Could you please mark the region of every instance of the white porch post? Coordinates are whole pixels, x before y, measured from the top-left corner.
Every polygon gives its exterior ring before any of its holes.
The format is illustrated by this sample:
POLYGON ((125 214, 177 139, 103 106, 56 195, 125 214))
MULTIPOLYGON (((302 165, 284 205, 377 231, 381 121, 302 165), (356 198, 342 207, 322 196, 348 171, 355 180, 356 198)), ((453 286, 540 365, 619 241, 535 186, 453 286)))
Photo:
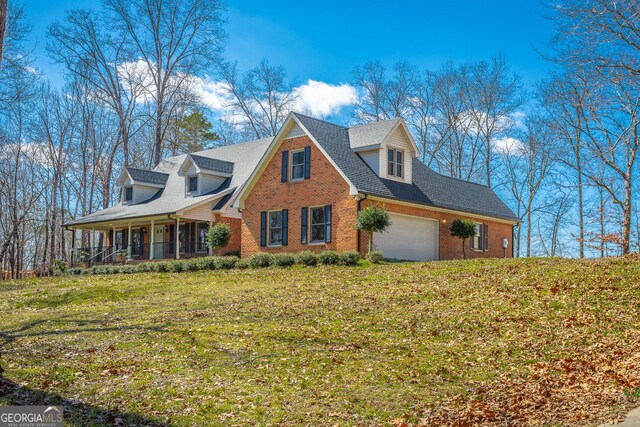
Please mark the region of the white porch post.
POLYGON ((180 259, 179 249, 179 230, 180 220, 178 216, 176 216, 175 233, 174 235, 175 239, 175 257, 176 259, 180 259))
POLYGON ((131 250, 131 246, 132 232, 131 223, 128 223, 128 228, 127 247, 127 258, 131 258, 132 251, 131 250))
POLYGON ((116 228, 114 224, 113 227, 113 231, 112 238, 112 242, 110 242, 112 247, 112 261, 116 262, 116 240, 117 242, 116 233, 116 228))
MULTIPOLYGON (((212 247, 209 246, 208 248, 208 252, 209 256, 212 256, 213 255, 213 251, 212 247)), ((213 221, 209 221, 209 228, 211 228, 212 227, 214 222, 213 221)))
POLYGON ((94 247, 94 238, 95 230, 92 226, 89 237, 90 256, 90 260, 92 260, 95 254, 94 247))
POLYGON ((153 259, 154 257, 154 239, 155 233, 154 224, 154 220, 151 220, 150 227, 150 237, 149 241, 150 241, 149 255, 149 259, 153 259))

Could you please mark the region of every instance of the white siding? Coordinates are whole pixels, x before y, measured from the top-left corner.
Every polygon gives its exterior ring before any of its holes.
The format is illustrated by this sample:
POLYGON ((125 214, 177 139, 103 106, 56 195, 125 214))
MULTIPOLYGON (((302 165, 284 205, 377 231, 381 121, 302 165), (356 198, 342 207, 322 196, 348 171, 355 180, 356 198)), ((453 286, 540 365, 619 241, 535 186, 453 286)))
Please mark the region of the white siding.
POLYGON ((381 173, 380 176, 385 178, 394 179, 399 179, 395 177, 387 175, 388 167, 388 149, 391 148, 398 149, 404 151, 403 162, 404 160, 404 176, 402 180, 403 182, 412 183, 412 159, 415 158, 417 154, 414 150, 411 142, 405 132, 401 127, 398 127, 387 137, 382 145, 383 148, 380 154, 381 173))
POLYGON ((132 180, 128 177, 123 183, 122 189, 122 197, 123 203, 130 205, 138 204, 147 200, 154 196, 160 189, 156 187, 139 184, 132 184, 132 180), (127 203, 124 199, 125 197, 125 187, 129 187, 129 186, 133 188, 133 199, 127 203))
POLYGON ((201 205, 185 211, 183 214, 184 218, 197 220, 208 221, 214 221, 214 215, 212 212, 213 205, 219 200, 215 200, 214 202, 205 203, 201 205))
POLYGON ((293 138, 298 137, 306 135, 305 134, 304 130, 299 126, 297 122, 295 122, 293 126, 290 130, 285 137, 285 139, 289 138, 293 138))
POLYGON ((380 175, 380 150, 376 149, 371 151, 361 152, 359 154, 362 158, 376 174, 380 175))
POLYGON ((199 194, 205 194, 218 188, 221 184, 227 178, 219 176, 206 174, 199 174, 199 184, 198 182, 199 190, 199 194))

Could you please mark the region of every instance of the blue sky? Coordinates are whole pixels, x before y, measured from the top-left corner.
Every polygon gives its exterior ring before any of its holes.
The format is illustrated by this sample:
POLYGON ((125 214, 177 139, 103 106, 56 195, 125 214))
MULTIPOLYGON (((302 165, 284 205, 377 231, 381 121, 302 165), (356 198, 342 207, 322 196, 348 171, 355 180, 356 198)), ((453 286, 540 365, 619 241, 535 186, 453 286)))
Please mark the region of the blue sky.
MULTIPOLYGON (((353 1, 294 2, 278 0, 229 1, 227 10, 229 41, 226 50, 226 58, 238 61, 241 69, 251 68, 264 56, 274 64, 282 64, 296 81, 303 83, 310 79, 335 84, 349 81, 352 69, 367 60, 379 59, 389 66, 402 59, 423 68, 438 69, 443 62, 450 59, 458 63, 488 58, 499 52, 504 52, 514 71, 522 76, 525 84, 530 85, 544 76, 550 67, 535 51, 545 46, 551 35, 551 25, 544 17, 545 9, 539 0, 510 1, 505 0, 427 1, 393 2, 353 1)), ((30 0, 22 3, 33 28, 32 38, 37 42, 37 66, 55 86, 61 82, 61 70, 51 63, 45 52, 45 36, 47 27, 55 20, 63 18, 65 10, 75 8, 97 8, 101 3, 97 0, 30 0)))

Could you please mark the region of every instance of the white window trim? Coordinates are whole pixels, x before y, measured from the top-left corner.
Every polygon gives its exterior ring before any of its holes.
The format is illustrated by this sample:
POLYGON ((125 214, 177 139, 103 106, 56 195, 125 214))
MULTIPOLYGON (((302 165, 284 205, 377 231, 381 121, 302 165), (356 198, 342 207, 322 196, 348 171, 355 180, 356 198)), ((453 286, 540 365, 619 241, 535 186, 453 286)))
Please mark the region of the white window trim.
POLYGON ((129 186, 124 186, 123 197, 123 203, 126 204, 133 203, 134 199, 134 190, 133 185, 127 185, 129 186), (126 196, 127 190, 129 187, 131 190, 131 199, 129 200, 127 200, 127 194, 126 196))
MULTIPOLYGON (((319 241, 321 240, 312 241, 312 230, 313 226, 312 221, 312 209, 318 209, 320 208, 324 210, 326 205, 317 205, 315 206, 308 206, 308 218, 307 222, 308 226, 307 235, 307 239, 308 245, 325 245, 327 241, 323 240, 319 241)), ((325 234, 326 232, 326 217, 323 224, 325 227, 325 234)), ((326 235, 325 238, 326 240, 326 235)))
POLYGON ((304 153, 305 149, 303 148, 301 149, 290 150, 289 155, 288 163, 289 163, 288 169, 289 182, 295 182, 304 181, 305 171, 304 167, 305 169, 304 153), (294 153, 299 153, 302 152, 303 154, 303 160, 302 165, 303 169, 303 173, 301 178, 293 178, 293 157, 294 153))
POLYGON ((484 223, 476 222, 475 223, 476 227, 480 226, 479 227, 480 229, 480 233, 475 236, 472 237, 471 248, 473 251, 480 252, 484 252, 484 248, 480 248, 474 247, 473 241, 476 237, 478 238, 481 245, 483 245, 484 244, 483 239, 482 232, 483 234, 484 223))
POLYGON ((392 146, 386 146, 385 149, 386 156, 385 169, 385 174, 387 178, 395 180, 404 182, 406 174, 406 150, 403 148, 392 146), (397 176, 397 167, 398 165, 396 159, 396 152, 402 152, 402 176, 397 176), (393 169, 393 173, 391 176, 388 172, 389 160, 389 149, 394 151, 393 169))
MULTIPOLYGON (((275 210, 271 210, 267 211, 267 216, 266 221, 267 219, 266 229, 267 237, 266 235, 267 241, 267 247, 277 248, 278 247, 283 247, 282 243, 278 244, 272 244, 270 241, 271 234, 270 231, 271 228, 270 223, 270 215, 271 213, 280 212, 282 213, 283 209, 273 209, 275 210)), ((282 222, 280 228, 282 232, 283 229, 282 222)), ((281 222, 282 220, 282 215, 281 217, 281 222)))
POLYGON ((200 176, 197 174, 193 174, 191 175, 187 175, 186 178, 186 195, 191 196, 196 195, 200 194, 199 193, 201 182, 200 176), (190 191, 190 182, 191 178, 195 178, 193 177, 197 178, 197 188, 195 192, 190 191))

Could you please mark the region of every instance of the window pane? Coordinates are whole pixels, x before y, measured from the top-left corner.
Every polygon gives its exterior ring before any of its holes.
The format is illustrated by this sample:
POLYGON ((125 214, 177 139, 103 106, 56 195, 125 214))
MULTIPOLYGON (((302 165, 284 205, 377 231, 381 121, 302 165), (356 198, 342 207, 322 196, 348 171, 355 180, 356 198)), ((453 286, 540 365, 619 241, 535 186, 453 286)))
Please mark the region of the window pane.
POLYGON ((324 207, 320 207, 322 208, 312 208, 311 211, 311 221, 312 225, 317 224, 324 224, 324 210, 325 212, 324 207))
POLYGON ((197 190, 198 182, 198 178, 196 177, 190 177, 189 180, 189 191, 192 192, 196 192, 197 190))
POLYGON ((269 244, 272 245, 277 245, 282 244, 282 232, 281 228, 273 228, 271 229, 270 230, 270 237, 269 244))
POLYGON ((132 187, 128 187, 126 188, 125 189, 125 200, 127 201, 131 201, 132 199, 132 189, 133 191, 132 187))
POLYGON ((311 228, 311 241, 315 242, 316 241, 324 241, 325 239, 325 225, 323 224, 321 225, 313 225, 311 228))
POLYGON ((388 149, 388 175, 394 176, 394 150, 390 149, 388 149))
POLYGON ((282 225, 282 215, 281 211, 276 211, 278 212, 269 212, 269 226, 272 227, 281 227, 282 225))
POLYGON ((396 165, 397 169, 396 174, 397 177, 402 177, 403 175, 403 153, 397 150, 396 155, 396 165))
POLYGON ((293 165, 292 168, 292 179, 302 179, 304 176, 304 165, 293 165))
POLYGON ((300 151, 292 153, 292 164, 295 165, 304 165, 304 151, 300 151))

